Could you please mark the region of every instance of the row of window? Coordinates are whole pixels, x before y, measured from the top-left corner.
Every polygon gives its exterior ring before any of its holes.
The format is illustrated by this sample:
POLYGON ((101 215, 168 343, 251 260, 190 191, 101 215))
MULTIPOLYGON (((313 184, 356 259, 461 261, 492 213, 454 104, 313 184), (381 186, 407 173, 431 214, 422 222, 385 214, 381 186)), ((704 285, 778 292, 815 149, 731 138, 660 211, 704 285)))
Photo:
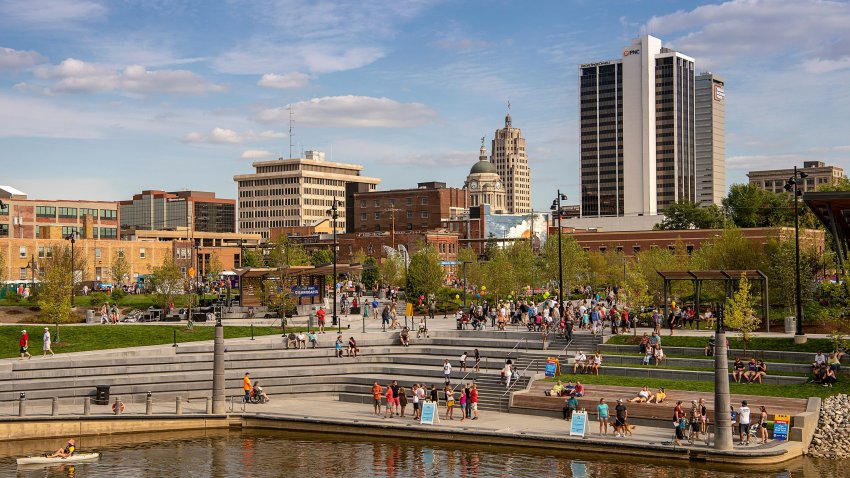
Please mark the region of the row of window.
MULTIPOLYGON (((100 219, 109 220, 117 219, 118 211, 110 209, 102 209, 80 208, 79 211, 80 216, 88 215, 97 218, 99 213, 100 219)), ((36 206, 36 217, 56 217, 57 211, 57 207, 53 206, 36 206)), ((58 207, 58 214, 60 218, 77 218, 78 208, 62 207, 58 207)), ((6 208, 8 211, 8 206, 6 208)))
MULTIPOLYGON (((394 207, 396 203, 395 198, 391 198, 386 200, 386 205, 390 207, 394 207)), ((428 205, 428 196, 420 197, 420 205, 428 205)), ((407 206, 413 206, 413 198, 407 197, 409 198, 405 198, 404 203, 407 206)), ((373 207, 381 207, 381 200, 377 199, 373 200, 373 207)), ((360 208, 367 208, 368 200, 360 200, 360 208)))
MULTIPOLYGON (((420 218, 425 219, 429 218, 429 211, 423 209, 420 213, 420 218)), ((412 219, 414 215, 413 211, 407 210, 406 213, 406 219, 412 219)), ((360 217, 361 221, 368 221, 368 213, 361 213, 360 217)), ((381 212, 374 212, 374 220, 381 220, 381 212)), ((389 215, 393 212, 388 211, 389 215)))
MULTIPOLYGON (((39 245, 37 249, 38 253, 38 258, 52 258, 52 248, 49 246, 43 246, 39 245)), ((19 258, 27 258, 27 246, 19 246, 19 258)), ((95 258, 99 259, 102 258, 102 248, 96 247, 94 250, 95 258)), ((139 259, 146 259, 146 248, 139 248, 139 259)), ((125 257, 125 252, 123 248, 117 248, 116 253, 117 257, 121 258, 125 257)))

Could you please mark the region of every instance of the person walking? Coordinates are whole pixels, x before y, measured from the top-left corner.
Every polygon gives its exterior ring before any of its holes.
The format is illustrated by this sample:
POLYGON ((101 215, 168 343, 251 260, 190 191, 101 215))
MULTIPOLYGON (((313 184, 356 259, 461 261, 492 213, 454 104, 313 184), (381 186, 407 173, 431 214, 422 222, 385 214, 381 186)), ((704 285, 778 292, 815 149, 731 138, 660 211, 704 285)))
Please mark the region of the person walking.
POLYGON ((51 348, 51 336, 48 327, 45 327, 43 337, 43 357, 46 357, 48 352, 51 356, 55 355, 51 348))
POLYGON ((481 359, 480 354, 478 348, 474 349, 474 357, 475 363, 474 368, 476 373, 480 372, 480 365, 481 359))
POLYGON ((604 398, 600 398, 599 403, 596 408, 597 408, 598 421, 599 427, 599 433, 600 435, 604 434, 607 435, 608 427, 609 410, 609 406, 605 403, 604 398))
POLYGON ((28 342, 29 338, 26 330, 22 330, 19 342, 20 348, 20 360, 23 360, 25 358, 29 359, 32 357, 28 350, 28 342))
POLYGON ((459 359, 461 373, 466 371, 466 361, 468 357, 468 355, 466 351, 464 351, 461 355, 459 359))
POLYGON ((243 382, 244 400, 245 404, 250 402, 251 394, 253 387, 250 380, 250 376, 248 372, 246 372, 243 377, 243 382))

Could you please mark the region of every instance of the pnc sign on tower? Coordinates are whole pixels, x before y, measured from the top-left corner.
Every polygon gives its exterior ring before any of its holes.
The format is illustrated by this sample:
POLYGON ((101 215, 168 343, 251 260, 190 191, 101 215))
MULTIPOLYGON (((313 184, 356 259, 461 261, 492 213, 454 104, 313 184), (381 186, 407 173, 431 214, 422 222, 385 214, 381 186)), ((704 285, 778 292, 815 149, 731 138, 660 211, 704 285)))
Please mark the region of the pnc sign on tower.
POLYGON ((640 49, 626 49, 623 51, 623 55, 624 57, 634 55, 639 55, 640 53, 640 49))

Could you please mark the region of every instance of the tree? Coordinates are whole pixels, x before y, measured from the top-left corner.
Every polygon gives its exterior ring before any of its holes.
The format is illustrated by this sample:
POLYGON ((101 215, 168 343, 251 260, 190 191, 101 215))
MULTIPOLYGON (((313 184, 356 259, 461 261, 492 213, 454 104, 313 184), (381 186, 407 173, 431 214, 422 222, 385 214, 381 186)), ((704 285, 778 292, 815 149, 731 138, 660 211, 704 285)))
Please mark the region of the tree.
POLYGON ((310 259, 303 247, 299 244, 290 241, 289 237, 282 233, 278 238, 271 243, 271 248, 269 252, 269 259, 272 267, 279 270, 291 266, 300 266, 307 265, 310 259))
POLYGON ((440 262, 439 254, 434 246, 429 244, 419 249, 411 258, 407 273, 408 297, 423 295, 435 294, 442 285, 444 276, 444 269, 440 262))
POLYGON ((391 287, 403 284, 405 280, 405 268, 400 254, 394 254, 386 257, 378 267, 381 282, 391 287))
POLYGON ((748 239, 736 228, 727 228, 721 234, 706 242, 693 254, 693 267, 697 269, 712 270, 718 270, 722 269, 733 270, 758 269, 764 264, 764 253, 754 242, 748 239))
POLYGON ((279 317, 283 317, 287 314, 293 311, 296 307, 296 299, 290 288, 283 285, 280 281, 267 279, 262 282, 262 304, 267 307, 269 311, 275 312, 279 317))
MULTIPOLYGON (((589 268, 589 260, 588 253, 582 248, 571 234, 561 235, 562 272, 565 298, 574 287, 580 283, 586 275, 589 268)), ((557 235, 550 235, 541 250, 543 278, 555 284, 559 281, 558 239, 557 235)))
POLYGON ((491 232, 487 237, 484 250, 484 255, 487 260, 490 260, 499 248, 495 235, 491 232))
POLYGON ((209 264, 206 271, 207 277, 209 281, 214 281, 219 279, 219 277, 224 270, 224 268, 220 260, 219 256, 217 252, 213 252, 210 257, 209 264))
POLYGON ((169 256, 163 262, 160 266, 154 268, 149 278, 151 289, 161 307, 164 308, 173 302, 175 298, 185 293, 185 279, 182 274, 179 267, 175 264, 173 258, 169 256))
POLYGON ((359 264, 365 264, 368 258, 370 257, 363 248, 359 248, 353 253, 352 258, 352 263, 359 264))
POLYGON ((492 257, 488 261, 484 263, 483 270, 484 274, 483 281, 489 291, 495 294, 497 300, 519 291, 514 288, 515 280, 515 270, 514 265, 511 261, 509 256, 504 249, 498 248, 493 251, 492 257))
MULTIPOLYGON (((658 271, 670 271, 687 270, 688 265, 681 262, 681 258, 674 251, 664 248, 652 248, 638 252, 629 268, 640 278, 627 276, 626 284, 631 283, 630 287, 633 293, 640 289, 640 284, 645 284, 651 303, 658 305, 662 304, 664 300, 663 286, 664 282, 658 271)), ((672 293, 682 292, 677 289, 672 293)))
POLYGON ((244 267, 252 267, 250 268, 262 267, 263 263, 263 259, 262 254, 255 250, 249 249, 244 249, 242 255, 241 266, 244 267))
POLYGON ((332 250, 328 249, 319 249, 314 251, 310 256, 310 261, 312 265, 316 266, 324 264, 329 264, 333 262, 333 254, 332 250))
POLYGON ((701 207, 698 203, 685 200, 671 204, 664 212, 665 219, 660 223, 655 226, 655 230, 670 230, 701 229, 722 228, 724 224, 724 216, 722 210, 713 203, 705 207, 701 207))
POLYGON ((789 201, 793 199, 786 194, 767 191, 753 184, 736 184, 731 186, 727 197, 723 199, 723 205, 735 225, 739 227, 763 227, 788 226, 793 224, 793 204, 789 201))
POLYGON ((128 278, 130 270, 130 266, 123 253, 116 252, 110 266, 110 275, 115 285, 120 286, 124 280, 128 278))
POLYGON ((40 285, 37 302, 43 314, 48 321, 57 323, 69 321, 71 305, 72 269, 71 252, 68 246, 54 248, 52 257, 39 260, 40 280, 40 285))
POLYGON ((378 282, 380 278, 377 261, 374 257, 369 256, 362 263, 364 267, 361 277, 362 284, 366 290, 372 290, 378 282))
POLYGON ((6 251, 4 250, 0 250, 0 283, 4 282, 6 279, 6 262, 5 264, 6 251))
POLYGON ((750 341, 754 335, 753 332, 758 329, 761 323, 761 319, 755 316, 753 308, 749 282, 746 277, 746 274, 742 273, 736 292, 731 297, 726 299, 726 308, 724 318, 724 325, 741 332, 746 352, 750 341))
POLYGON ((457 261, 460 263, 459 268, 458 278, 462 279, 464 267, 465 269, 466 282, 479 289, 483 283, 483 269, 482 264, 479 260, 478 255, 472 248, 467 246, 459 250, 457 254, 457 261))
POLYGON ((520 291, 531 285, 532 271, 534 264, 534 257, 530 245, 526 240, 521 241, 515 241, 503 249, 507 256, 507 260, 513 265, 513 284, 511 289, 515 291, 520 291))

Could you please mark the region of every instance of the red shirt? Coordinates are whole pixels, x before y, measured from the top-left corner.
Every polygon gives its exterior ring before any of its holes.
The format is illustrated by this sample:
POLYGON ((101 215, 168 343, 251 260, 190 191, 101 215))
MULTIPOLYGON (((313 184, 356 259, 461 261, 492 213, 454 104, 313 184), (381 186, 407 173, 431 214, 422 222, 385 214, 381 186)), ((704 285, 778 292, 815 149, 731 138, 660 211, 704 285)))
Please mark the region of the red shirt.
POLYGON ((325 319, 325 311, 322 309, 321 309, 317 311, 317 316, 319 321, 324 321, 325 319))
POLYGON ((20 342, 20 346, 23 347, 28 345, 28 334, 25 333, 21 335, 20 342))
POLYGON ((470 393, 470 398, 472 403, 477 403, 478 401, 478 390, 476 389, 472 389, 470 393))
POLYGON ((389 402, 393 400, 393 392, 391 387, 389 387, 387 388, 386 397, 387 401, 389 402))

